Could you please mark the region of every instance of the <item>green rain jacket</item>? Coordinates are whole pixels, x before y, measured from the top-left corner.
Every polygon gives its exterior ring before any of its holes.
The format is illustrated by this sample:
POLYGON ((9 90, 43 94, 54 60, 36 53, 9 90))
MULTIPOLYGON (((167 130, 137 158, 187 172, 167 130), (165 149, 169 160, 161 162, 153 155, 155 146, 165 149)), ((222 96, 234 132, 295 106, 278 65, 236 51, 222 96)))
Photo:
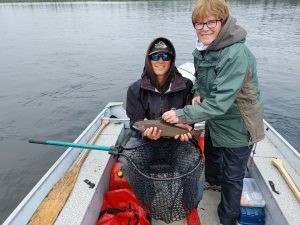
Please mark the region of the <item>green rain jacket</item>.
POLYGON ((175 110, 180 122, 193 123, 202 121, 206 121, 206 126, 209 130, 212 141, 214 147, 221 147, 236 148, 245 146, 256 143, 264 138, 263 117, 261 100, 256 68, 256 59, 245 45, 246 30, 236 24, 236 19, 229 17, 218 36, 215 40, 206 50, 202 51, 195 49, 193 53, 194 57, 195 72, 196 80, 193 88, 194 96, 201 96, 202 102, 193 106, 189 105, 181 109, 175 110))

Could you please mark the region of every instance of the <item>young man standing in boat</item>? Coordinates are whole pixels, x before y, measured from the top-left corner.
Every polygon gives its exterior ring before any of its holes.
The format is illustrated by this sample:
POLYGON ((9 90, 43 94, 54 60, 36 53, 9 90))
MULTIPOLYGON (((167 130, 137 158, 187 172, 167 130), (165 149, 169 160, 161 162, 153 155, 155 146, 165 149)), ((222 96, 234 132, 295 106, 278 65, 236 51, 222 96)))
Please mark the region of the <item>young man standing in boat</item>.
MULTIPOLYGON (((173 109, 181 108, 188 104, 191 104, 192 96, 191 92, 193 84, 190 80, 182 76, 177 69, 175 65, 176 54, 175 49, 171 41, 163 37, 160 37, 153 40, 150 44, 146 53, 144 69, 140 79, 136 81, 128 88, 126 109, 127 115, 130 119, 131 128, 134 122, 150 119, 157 119, 161 117, 164 112, 173 109)), ((157 127, 150 127, 143 132, 143 136, 152 140, 157 140, 161 138, 161 130, 158 130, 157 127)), ((199 219, 196 205, 187 215, 187 225, 199 225, 201 224, 199 219)), ((131 138, 127 144, 127 147, 131 145, 136 146, 141 143, 141 137, 137 135, 136 142, 134 137, 131 138)), ((194 202, 199 202, 201 200, 203 191, 201 187, 197 196, 192 196, 194 202)), ((193 137, 188 133, 176 137, 183 141, 187 141, 193 137)), ((191 130, 191 126, 185 124, 184 128, 191 130)), ((191 184, 184 184, 182 189, 185 189, 187 185, 191 187, 191 184)), ((153 149, 153 154, 159 154, 155 149, 153 149)), ((190 198, 192 194, 184 191, 183 190, 190 198)), ((149 157, 150 162, 152 159, 156 157, 149 157)), ((179 158, 186 157, 184 156, 180 156, 179 158)), ((135 135, 133 130, 133 137, 135 135)))
POLYGON ((192 21, 198 38, 196 48, 193 53, 194 59, 196 80, 193 89, 194 96, 193 101, 193 106, 186 106, 182 109, 171 110, 163 114, 162 118, 169 123, 194 123, 206 120, 205 147, 205 175, 208 186, 221 186, 221 201, 218 207, 218 216, 222 225, 234 225, 239 214, 240 202, 246 166, 253 145, 264 138, 262 106, 258 81, 255 58, 245 44, 246 31, 236 24, 236 19, 230 16, 226 2, 222 0, 198 0, 192 14, 192 21))

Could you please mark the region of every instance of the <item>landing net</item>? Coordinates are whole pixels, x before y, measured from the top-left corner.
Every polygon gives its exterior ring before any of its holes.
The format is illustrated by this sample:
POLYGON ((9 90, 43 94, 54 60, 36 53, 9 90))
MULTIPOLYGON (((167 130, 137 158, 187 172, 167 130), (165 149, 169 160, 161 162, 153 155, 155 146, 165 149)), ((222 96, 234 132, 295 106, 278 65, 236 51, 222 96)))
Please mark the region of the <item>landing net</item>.
POLYGON ((151 217, 157 220, 161 220, 167 223, 184 219, 198 205, 199 201, 197 198, 198 189, 197 185, 204 166, 204 162, 199 151, 192 142, 183 142, 173 139, 166 139, 162 138, 157 141, 147 143, 131 149, 124 149, 119 158, 125 177, 134 190, 143 207, 148 210, 151 217))

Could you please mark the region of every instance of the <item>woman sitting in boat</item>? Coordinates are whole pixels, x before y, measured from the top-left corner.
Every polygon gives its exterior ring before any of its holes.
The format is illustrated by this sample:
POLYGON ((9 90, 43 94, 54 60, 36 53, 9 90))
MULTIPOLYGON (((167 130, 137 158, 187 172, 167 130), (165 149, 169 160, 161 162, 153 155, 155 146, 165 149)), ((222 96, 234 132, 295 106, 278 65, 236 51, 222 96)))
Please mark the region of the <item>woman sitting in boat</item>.
MULTIPOLYGON (((192 98, 191 91, 193 84, 190 80, 182 76, 177 69, 175 65, 176 54, 175 49, 171 41, 164 37, 160 37, 153 40, 150 44, 146 53, 145 64, 143 72, 140 79, 136 81, 128 88, 126 109, 127 115, 130 119, 131 128, 134 122, 152 119, 157 119, 161 117, 163 113, 171 109, 181 108, 191 103, 192 98)), ((183 191, 178 189, 184 198, 192 199, 192 201, 188 200, 183 204, 192 205, 192 210, 186 208, 187 224, 192 225, 200 225, 197 209, 197 205, 202 197, 202 190, 194 190, 199 196, 191 196, 192 194, 187 187, 191 188, 193 186, 197 189, 202 186, 197 185, 201 171, 194 180, 194 185, 187 180, 181 180, 181 186, 183 186, 183 191)), ((181 153, 172 153, 173 149, 168 152, 162 149, 162 151, 157 149, 162 146, 158 146, 154 149, 150 149, 145 153, 148 154, 145 164, 156 164, 158 160, 156 155, 161 155, 161 158, 169 158, 172 165, 179 165, 180 158, 184 158, 185 162, 195 162, 197 157, 192 154, 187 155, 188 151, 181 151, 181 153)), ((167 142, 161 137, 162 131, 155 127, 149 127, 143 133, 143 139, 141 135, 132 130, 133 134, 126 146, 126 147, 137 146, 144 140, 163 140, 157 144, 162 145, 167 142)), ((189 133, 176 136, 182 141, 172 139, 165 140, 172 144, 176 141, 180 145, 190 146, 188 142, 192 137, 189 133)), ((153 205, 152 202, 154 198, 158 193, 153 190, 158 185, 150 183, 146 191, 150 197, 149 205, 153 205)), ((180 215, 171 215, 166 217, 174 217, 168 221, 181 219, 180 215)), ((160 190, 165 189, 164 184, 158 184, 160 190)), ((191 130, 191 126, 186 125, 185 128, 191 130)), ((174 214, 175 211, 170 210, 170 214, 174 214)), ((179 170, 183 169, 178 166, 179 170)), ((170 193, 168 190, 166 195, 170 193)))
POLYGON ((192 14, 192 21, 198 38, 196 48, 193 53, 194 57, 196 81, 194 87, 194 105, 185 106, 183 109, 171 110, 163 114, 163 119, 170 123, 194 123, 206 120, 205 145, 205 176, 208 186, 221 185, 221 201, 218 207, 218 216, 222 225, 233 225, 239 215, 240 202, 246 166, 253 145, 264 138, 263 117, 255 58, 249 49, 245 46, 246 31, 236 24, 236 19, 230 16, 226 2, 222 0, 198 0, 192 14))
MULTIPOLYGON (((128 88, 126 108, 127 115, 130 119, 130 125, 132 126, 134 122, 146 119, 156 119, 161 117, 163 113, 171 109, 181 108, 188 104, 191 104, 192 94, 191 96, 191 91, 193 84, 190 80, 182 76, 177 69, 175 65, 176 54, 175 49, 171 41, 160 36, 151 42, 147 51, 146 56, 144 70, 140 79, 135 82, 128 88)), ((145 130, 143 136, 153 140, 158 140, 161 136, 161 130, 158 130, 157 127, 152 127, 145 130)), ((181 139, 186 141, 191 138, 190 134, 188 135, 182 135, 181 139)), ((191 129, 191 127, 187 125, 187 129, 191 129)))

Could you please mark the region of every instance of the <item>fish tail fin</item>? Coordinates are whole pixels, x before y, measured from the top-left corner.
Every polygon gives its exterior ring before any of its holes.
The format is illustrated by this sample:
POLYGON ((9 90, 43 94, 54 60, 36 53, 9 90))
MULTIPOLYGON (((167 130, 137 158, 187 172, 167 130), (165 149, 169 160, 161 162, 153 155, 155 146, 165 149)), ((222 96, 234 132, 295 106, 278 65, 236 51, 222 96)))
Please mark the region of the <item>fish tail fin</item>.
POLYGON ((200 130, 194 130, 192 134, 194 140, 195 139, 197 141, 199 141, 200 137, 202 133, 203 129, 198 129, 200 130))

